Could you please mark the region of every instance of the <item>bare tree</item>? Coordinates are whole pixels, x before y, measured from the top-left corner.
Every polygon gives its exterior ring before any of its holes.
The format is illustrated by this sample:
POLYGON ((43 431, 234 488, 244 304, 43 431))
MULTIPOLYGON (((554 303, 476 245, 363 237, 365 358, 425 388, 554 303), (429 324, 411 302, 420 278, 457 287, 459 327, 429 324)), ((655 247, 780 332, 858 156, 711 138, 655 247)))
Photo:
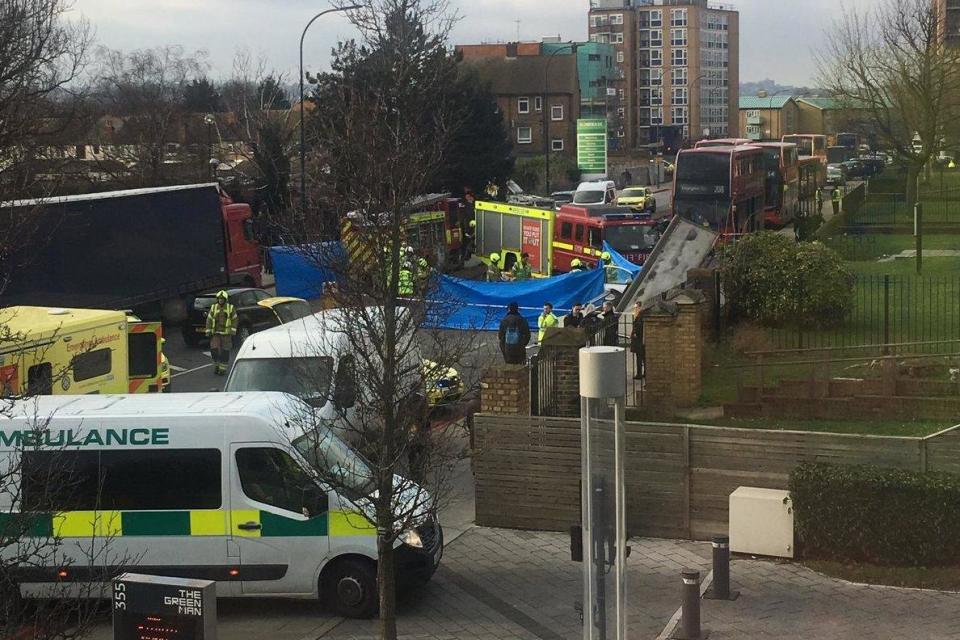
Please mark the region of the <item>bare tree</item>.
POLYGON ((476 331, 445 332, 436 328, 459 306, 445 299, 429 262, 437 239, 412 236, 411 214, 443 163, 463 117, 445 89, 456 80, 456 63, 445 43, 452 19, 445 2, 421 0, 364 0, 348 14, 359 33, 358 40, 339 44, 329 72, 315 79, 314 106, 306 123, 312 144, 309 206, 292 231, 305 258, 330 273, 338 309, 328 313, 328 330, 317 336, 317 353, 332 357, 337 369, 314 388, 330 389, 323 422, 310 415, 296 420, 315 444, 310 455, 323 480, 343 495, 354 496, 359 517, 368 519, 377 531, 378 559, 375 569, 381 638, 396 639, 396 545, 422 543, 448 491, 451 468, 464 453, 466 439, 453 429, 430 430, 440 380, 449 377, 475 347, 476 331), (328 426, 354 446, 369 462, 344 468, 333 456, 328 426), (342 246, 321 241, 336 235, 346 220, 342 246))
POLYGON ((290 189, 291 159, 296 153, 295 136, 297 124, 290 109, 289 99, 282 90, 283 76, 269 71, 263 58, 255 62, 247 51, 239 51, 234 60, 233 75, 223 86, 224 101, 231 116, 225 132, 233 140, 239 143, 238 152, 244 161, 239 171, 241 180, 253 184, 256 200, 265 206, 265 216, 271 225, 275 225, 286 216, 291 204, 290 189))
POLYGON ((818 59, 820 84, 869 127, 883 146, 891 150, 908 167, 907 200, 913 202, 918 178, 923 169, 942 146, 944 139, 955 130, 960 112, 960 49, 946 43, 945 17, 930 0, 880 0, 867 9, 848 8, 831 31, 827 46, 818 59), (913 147, 914 134, 919 136, 920 146, 913 147))
MULTIPOLYGON (((188 54, 179 46, 163 47, 127 52, 102 48, 98 49, 99 77, 96 92, 102 115, 112 117, 109 125, 97 125, 98 144, 103 148, 107 159, 117 161, 126 167, 135 186, 159 186, 184 179, 184 172, 194 179, 198 165, 204 166, 200 173, 206 173, 206 154, 200 151, 202 140, 189 139, 186 105, 186 95, 193 81, 204 77, 206 53, 199 51, 188 54)), ((120 175, 117 180, 131 180, 128 175, 120 175)))

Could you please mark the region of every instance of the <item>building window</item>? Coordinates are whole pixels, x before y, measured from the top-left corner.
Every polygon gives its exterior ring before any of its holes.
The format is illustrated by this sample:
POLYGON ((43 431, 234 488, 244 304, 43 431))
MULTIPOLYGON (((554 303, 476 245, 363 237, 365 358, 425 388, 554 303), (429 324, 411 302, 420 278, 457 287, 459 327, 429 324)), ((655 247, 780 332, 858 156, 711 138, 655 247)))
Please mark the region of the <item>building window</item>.
POLYGON ((671 70, 672 86, 686 86, 687 82, 687 70, 684 66, 679 68, 675 68, 671 70))
POLYGON ((556 138, 551 140, 551 151, 564 151, 564 140, 560 138, 556 138))
POLYGON ((676 29, 671 29, 671 45, 676 47, 679 46, 687 46, 687 34, 686 29, 678 28, 680 29, 674 28, 676 29))
POLYGON ((663 104, 663 93, 662 89, 652 89, 650 93, 651 97, 651 104, 655 106, 663 104))
POLYGON ((650 39, 649 46, 654 47, 663 47, 663 31, 659 29, 655 29, 650 32, 650 39))
POLYGON ((650 10, 650 27, 662 27, 662 10, 650 10))
POLYGON ((663 125, 663 107, 657 108, 651 109, 650 124, 653 125, 663 125))
POLYGON ((671 26, 687 26, 687 9, 675 9, 671 11, 671 26))
POLYGON ((618 96, 620 100, 623 100, 625 97, 625 90, 621 88, 621 89, 618 90, 618 96))
POLYGON ((679 125, 688 123, 688 111, 686 107, 674 107, 672 110, 672 124, 679 125))
POLYGON ((532 141, 532 131, 531 127, 518 127, 517 132, 517 144, 530 144, 532 141))
POLYGON ((528 114, 530 111, 530 101, 528 97, 519 97, 518 100, 518 113, 523 114, 528 114))
POLYGON ((614 33, 611 42, 614 44, 623 44, 624 40, 623 33, 614 33))
POLYGON ((616 58, 618 63, 623 63, 625 60, 625 55, 623 51, 618 51, 617 54, 617 58, 616 58))
POLYGON ((683 48, 678 48, 676 49, 672 49, 671 54, 671 64, 676 67, 685 67, 687 64, 687 49, 683 48))
POLYGON ((671 103, 674 105, 688 105, 688 95, 687 88, 683 87, 684 88, 675 88, 672 90, 671 103))
POLYGON ((556 121, 563 121, 564 117, 563 105, 551 105, 551 120, 556 121))
POLYGON ((663 64, 663 49, 652 49, 650 52, 650 67, 661 67, 663 64))
POLYGON ((610 25, 623 25, 623 14, 610 14, 610 25))
POLYGON ((662 86, 663 74, 662 69, 654 69, 651 74, 650 83, 653 86, 662 86))
POLYGON ((534 99, 534 103, 535 111, 538 112, 542 111, 542 97, 537 95, 534 99))

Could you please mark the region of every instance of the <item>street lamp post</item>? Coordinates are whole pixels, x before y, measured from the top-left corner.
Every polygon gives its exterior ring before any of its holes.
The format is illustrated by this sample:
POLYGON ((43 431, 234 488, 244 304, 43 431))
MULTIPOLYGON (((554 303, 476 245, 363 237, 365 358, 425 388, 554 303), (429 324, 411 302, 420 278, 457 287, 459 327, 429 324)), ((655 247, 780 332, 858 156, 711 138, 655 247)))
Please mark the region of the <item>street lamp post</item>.
POLYGON ((303 47, 306 34, 312 24, 321 17, 329 13, 347 11, 362 8, 358 5, 350 5, 348 6, 331 8, 323 11, 314 16, 306 25, 301 36, 299 46, 299 99, 300 121, 299 125, 300 133, 299 148, 301 177, 300 181, 301 193, 301 217, 306 218, 305 153, 304 90, 303 47))
POLYGON ((543 140, 545 163, 545 179, 546 191, 545 196, 549 197, 550 193, 550 161, 551 147, 549 137, 549 123, 552 113, 548 102, 549 88, 549 67, 554 57, 561 51, 570 49, 572 54, 575 55, 578 47, 577 43, 570 43, 558 47, 550 53, 545 67, 544 76, 544 93, 542 99, 543 127, 543 140))

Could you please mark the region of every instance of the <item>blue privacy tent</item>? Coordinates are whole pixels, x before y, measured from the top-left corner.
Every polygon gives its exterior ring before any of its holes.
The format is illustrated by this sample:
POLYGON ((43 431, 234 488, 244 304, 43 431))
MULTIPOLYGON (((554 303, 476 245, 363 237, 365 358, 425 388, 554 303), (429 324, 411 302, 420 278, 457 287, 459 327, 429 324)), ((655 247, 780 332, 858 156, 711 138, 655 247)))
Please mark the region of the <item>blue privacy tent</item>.
POLYGON ((302 297, 309 300, 318 298, 323 294, 323 283, 336 280, 335 271, 328 265, 346 260, 346 255, 340 242, 333 241, 304 247, 292 246, 275 246, 270 248, 271 257, 274 271, 276 291, 278 296, 302 297))
POLYGON ((517 302, 521 313, 533 329, 537 326, 537 319, 545 302, 553 303, 556 314, 565 313, 577 302, 585 304, 592 302, 597 303, 604 296, 604 273, 602 268, 588 271, 547 278, 535 279, 517 282, 487 283, 441 275, 431 315, 431 323, 440 328, 468 330, 497 330, 510 302, 517 302))

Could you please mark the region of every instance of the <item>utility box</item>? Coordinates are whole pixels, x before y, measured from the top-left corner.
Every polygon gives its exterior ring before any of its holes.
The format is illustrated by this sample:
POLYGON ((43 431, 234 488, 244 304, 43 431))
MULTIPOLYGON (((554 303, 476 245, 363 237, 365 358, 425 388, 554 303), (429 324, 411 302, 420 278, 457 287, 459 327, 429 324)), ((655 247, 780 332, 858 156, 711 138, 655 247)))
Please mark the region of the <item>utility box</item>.
POLYGON ((732 552, 759 555, 790 558, 794 558, 794 516, 789 491, 749 487, 739 487, 729 496, 729 526, 730 548, 732 552))
POLYGON ((217 619, 215 581, 199 580, 125 573, 114 580, 112 597, 114 640, 216 640, 217 619))

